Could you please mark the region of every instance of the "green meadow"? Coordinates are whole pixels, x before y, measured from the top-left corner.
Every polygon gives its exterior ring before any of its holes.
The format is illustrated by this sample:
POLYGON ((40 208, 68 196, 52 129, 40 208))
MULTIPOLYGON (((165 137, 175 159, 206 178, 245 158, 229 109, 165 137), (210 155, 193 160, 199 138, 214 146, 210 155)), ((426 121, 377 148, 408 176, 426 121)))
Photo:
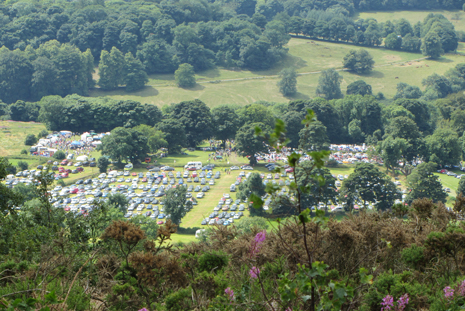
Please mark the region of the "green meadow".
POLYGON ((128 93, 122 89, 111 91, 103 91, 97 88, 91 91, 90 96, 108 96, 115 99, 124 100, 132 100, 156 105, 160 107, 167 104, 196 99, 204 101, 208 106, 212 107, 222 104, 231 104, 246 105, 257 101, 282 102, 297 99, 307 99, 315 97, 315 92, 318 82, 320 71, 331 68, 338 69, 343 77, 341 88, 344 93, 347 85, 361 78, 371 85, 375 94, 381 92, 388 98, 395 96, 397 83, 402 82, 421 87, 422 79, 434 73, 443 74, 449 69, 463 61, 463 56, 456 54, 447 54, 438 60, 427 60, 422 54, 388 50, 381 47, 377 48, 368 48, 339 43, 335 43, 297 38, 292 38, 288 44, 289 54, 279 66, 265 71, 229 70, 222 68, 217 68, 197 73, 196 78, 198 83, 194 88, 186 89, 176 87, 173 74, 151 75, 150 80, 146 87, 138 92, 128 93), (342 59, 352 49, 362 49, 367 49, 375 61, 375 68, 370 74, 359 75, 342 70, 342 59), (299 74, 297 87, 298 93, 292 97, 285 97, 280 93, 276 84, 279 80, 278 75, 281 69, 293 66, 299 74))

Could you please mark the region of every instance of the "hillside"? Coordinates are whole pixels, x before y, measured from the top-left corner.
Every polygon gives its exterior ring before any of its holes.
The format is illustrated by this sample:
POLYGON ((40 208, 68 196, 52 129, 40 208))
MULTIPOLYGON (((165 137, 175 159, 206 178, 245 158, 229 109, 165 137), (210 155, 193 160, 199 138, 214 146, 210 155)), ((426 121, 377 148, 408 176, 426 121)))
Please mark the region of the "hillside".
MULTIPOLYGON (((94 97, 107 96, 115 99, 134 100, 159 106, 195 98, 204 101, 208 106, 213 107, 220 104, 234 104, 243 105, 262 100, 273 102, 286 102, 292 99, 303 99, 315 97, 315 90, 318 83, 319 71, 331 68, 342 69, 342 60, 345 54, 352 49, 367 49, 375 61, 375 68, 371 74, 362 76, 346 72, 341 73, 344 78, 341 87, 344 93, 347 85, 354 81, 362 79, 373 86, 373 93, 381 92, 388 98, 395 95, 397 83, 402 82, 421 87, 421 83, 424 78, 434 73, 443 74, 449 69, 463 61, 463 56, 452 54, 446 54, 438 60, 426 60, 422 54, 388 50, 381 48, 370 48, 320 41, 292 38, 288 44, 289 52, 283 63, 272 69, 264 71, 257 71, 241 70, 235 71, 218 68, 196 73, 197 85, 191 89, 183 89, 175 86, 174 75, 170 74, 158 75, 151 75, 148 85, 141 91, 128 93, 121 89, 113 91, 103 91, 99 89, 93 89, 89 94, 94 97), (278 79, 277 75, 282 69, 293 65, 299 74, 297 88, 299 93, 293 98, 283 97, 276 85, 278 79)), ((460 46, 463 50, 463 42, 460 46)))

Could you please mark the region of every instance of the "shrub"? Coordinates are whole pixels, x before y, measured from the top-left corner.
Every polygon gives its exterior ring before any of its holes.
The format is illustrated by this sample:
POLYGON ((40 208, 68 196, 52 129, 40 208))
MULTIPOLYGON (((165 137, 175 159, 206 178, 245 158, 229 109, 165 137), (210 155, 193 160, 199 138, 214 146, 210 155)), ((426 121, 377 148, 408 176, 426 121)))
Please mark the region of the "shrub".
POLYGON ((19 161, 17 164, 17 165, 20 169, 21 170, 23 171, 28 169, 28 163, 24 161, 19 161))
POLYGON ((57 184, 61 186, 65 186, 65 183, 63 179, 59 179, 57 182, 57 184))
POLYGON ((165 301, 166 305, 166 309, 172 311, 178 311, 191 310, 193 306, 192 307, 191 289, 189 288, 183 288, 185 289, 181 289, 178 291, 173 293, 167 297, 165 301))
POLYGON ((54 153, 53 157, 58 160, 62 160, 66 158, 66 156, 64 152, 60 150, 58 150, 58 151, 54 153))
POLYGON ((415 245, 417 244, 412 244, 411 247, 406 248, 402 250, 401 257, 404 262, 408 265, 415 269, 418 269, 419 265, 423 262, 424 258, 424 253, 425 247, 419 246, 415 245))
POLYGON ((48 135, 48 131, 44 129, 45 130, 43 130, 38 134, 38 138, 42 138, 47 136, 48 135))
POLYGON ((226 254, 219 252, 211 251, 213 252, 208 252, 201 255, 198 260, 199 266, 199 270, 202 271, 211 272, 215 270, 216 271, 220 270, 228 264, 228 259, 226 254))
POLYGON ((25 145, 31 146, 35 144, 37 142, 37 138, 36 136, 32 134, 28 134, 25 140, 25 145))
POLYGON ((28 151, 25 149, 22 149, 20 153, 22 156, 23 154, 26 155, 28 154, 28 151))

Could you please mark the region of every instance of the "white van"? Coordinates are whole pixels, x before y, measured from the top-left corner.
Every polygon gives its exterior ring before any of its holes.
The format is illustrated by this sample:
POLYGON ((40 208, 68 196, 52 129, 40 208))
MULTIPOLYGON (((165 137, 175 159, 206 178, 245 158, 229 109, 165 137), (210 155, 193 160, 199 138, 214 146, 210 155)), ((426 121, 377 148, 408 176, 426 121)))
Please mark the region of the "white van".
POLYGON ((202 162, 188 162, 184 167, 185 169, 194 168, 197 170, 201 170, 202 168, 202 162))

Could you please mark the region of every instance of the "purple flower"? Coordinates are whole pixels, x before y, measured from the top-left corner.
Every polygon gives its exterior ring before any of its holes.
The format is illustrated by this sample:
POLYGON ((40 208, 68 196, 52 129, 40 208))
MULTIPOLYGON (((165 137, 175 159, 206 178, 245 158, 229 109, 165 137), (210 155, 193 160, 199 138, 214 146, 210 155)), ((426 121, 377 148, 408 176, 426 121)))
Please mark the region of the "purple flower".
POLYGON ((289 307, 284 311, 291 311, 293 310, 289 307))
POLYGON ((141 308, 143 309, 137 310, 140 311, 149 311, 145 308, 141 308))
POLYGON ((249 254, 251 258, 255 257, 258 253, 262 245, 266 238, 266 230, 264 230, 256 234, 253 242, 252 243, 249 252, 249 254))
POLYGON ((465 280, 463 281, 462 281, 457 289, 458 294, 461 296, 465 296, 465 280))
POLYGON ((251 268, 249 272, 251 278, 254 279, 258 278, 258 276, 260 272, 260 270, 256 267, 255 266, 251 268))
POLYGON ((454 290, 449 286, 445 287, 443 290, 444 292, 444 296, 447 298, 451 298, 454 294, 454 290))
POLYGON ((388 295, 383 298, 383 302, 381 304, 383 307, 382 306, 381 311, 384 311, 391 310, 391 307, 392 309, 394 305, 393 301, 393 297, 389 295, 388 295))
POLYGON ((234 300, 234 291, 229 287, 225 289, 225 293, 229 296, 229 300, 232 301, 234 300))
POLYGON ((407 293, 405 294, 399 298, 397 302, 397 306, 396 310, 399 311, 403 311, 408 303, 409 301, 409 297, 407 293))

